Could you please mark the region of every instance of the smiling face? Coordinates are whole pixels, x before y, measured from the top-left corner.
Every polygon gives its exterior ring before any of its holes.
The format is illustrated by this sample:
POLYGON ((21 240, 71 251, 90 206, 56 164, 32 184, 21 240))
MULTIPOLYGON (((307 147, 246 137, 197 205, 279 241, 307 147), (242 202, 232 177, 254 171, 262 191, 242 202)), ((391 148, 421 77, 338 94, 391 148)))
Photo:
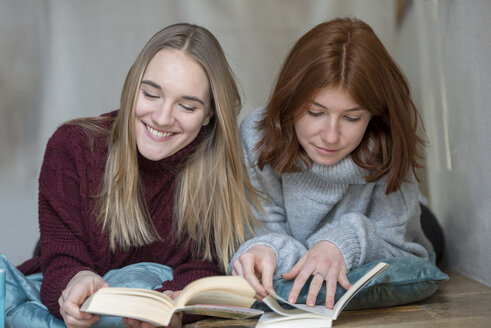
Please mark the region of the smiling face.
POLYGON ((333 165, 337 163, 352 152, 359 145, 363 138, 366 129, 371 117, 371 113, 367 110, 360 107, 344 89, 327 87, 319 92, 307 112, 296 121, 294 126, 297 138, 299 142, 309 157, 315 162, 322 165, 333 165))
POLYGON ((173 49, 165 49, 158 52, 150 62, 143 76, 137 98, 135 114, 135 126, 137 147, 140 153, 147 159, 156 161, 171 156, 192 142, 196 137, 202 127, 208 124, 213 113, 210 107, 210 89, 207 76, 203 68, 190 56, 181 51, 173 49))

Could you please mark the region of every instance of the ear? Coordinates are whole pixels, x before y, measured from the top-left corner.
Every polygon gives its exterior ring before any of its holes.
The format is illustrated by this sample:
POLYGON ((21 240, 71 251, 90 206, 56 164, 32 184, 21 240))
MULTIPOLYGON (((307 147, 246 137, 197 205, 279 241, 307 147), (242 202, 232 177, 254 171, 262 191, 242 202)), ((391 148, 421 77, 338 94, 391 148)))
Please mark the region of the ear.
POLYGON ((209 123, 211 119, 214 114, 214 113, 211 109, 206 115, 203 121, 202 126, 207 126, 209 123))

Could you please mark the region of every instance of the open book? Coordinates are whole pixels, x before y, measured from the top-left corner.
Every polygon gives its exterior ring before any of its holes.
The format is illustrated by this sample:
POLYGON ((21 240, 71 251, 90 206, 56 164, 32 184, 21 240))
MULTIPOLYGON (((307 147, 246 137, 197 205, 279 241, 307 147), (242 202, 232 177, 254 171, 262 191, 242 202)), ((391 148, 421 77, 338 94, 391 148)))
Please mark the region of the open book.
POLYGON ((359 279, 336 303, 333 310, 327 309, 323 306, 308 307, 304 304, 292 304, 276 295, 270 295, 263 299, 264 303, 275 312, 268 312, 250 308, 254 302, 255 291, 243 277, 237 276, 217 276, 202 278, 195 281, 186 286, 175 300, 160 292, 152 290, 133 288, 112 287, 102 288, 88 298, 81 306, 81 311, 103 315, 108 315, 132 318, 148 322, 156 326, 168 326, 173 314, 181 312, 233 319, 242 319, 261 316, 256 327, 331 327, 332 323, 355 294, 364 286, 390 266, 385 263, 381 262, 359 279), (285 309, 277 301, 290 305, 293 309, 285 309))
POLYGON ((244 278, 237 276, 213 276, 199 279, 186 286, 175 300, 160 292, 152 290, 134 288, 112 287, 102 288, 89 297, 81 306, 81 311, 97 314, 132 318, 148 322, 156 326, 168 326, 173 314, 180 312, 235 319, 243 319, 261 315, 263 311, 249 308, 254 302, 255 291, 244 278))
POLYGON ((389 267, 388 263, 380 262, 352 285, 350 289, 346 291, 344 295, 337 301, 332 310, 328 309, 323 305, 313 307, 309 307, 304 304, 292 304, 277 295, 270 295, 262 300, 275 312, 266 312, 260 318, 256 327, 270 328, 279 327, 285 328, 292 327, 307 327, 311 328, 322 327, 332 327, 332 321, 336 319, 347 304, 354 297, 358 291, 373 279, 389 267), (290 305, 290 309, 286 309, 279 304, 278 301, 290 305))

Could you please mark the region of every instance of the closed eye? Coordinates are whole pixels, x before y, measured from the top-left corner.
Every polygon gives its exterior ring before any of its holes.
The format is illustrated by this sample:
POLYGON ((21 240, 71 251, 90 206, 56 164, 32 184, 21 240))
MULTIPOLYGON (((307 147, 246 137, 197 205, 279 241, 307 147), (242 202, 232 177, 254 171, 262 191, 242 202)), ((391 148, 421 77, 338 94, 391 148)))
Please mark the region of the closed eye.
POLYGON ((346 120, 348 120, 350 122, 356 122, 360 120, 360 117, 357 117, 345 116, 346 120))
POLYGON ((309 109, 308 114, 314 117, 318 117, 322 115, 324 113, 322 112, 318 112, 310 111, 309 109))
POLYGON ((180 104, 180 105, 183 109, 187 111, 193 112, 198 108, 191 106, 187 106, 183 104, 180 104))
POLYGON ((158 96, 156 96, 151 94, 144 90, 142 90, 143 95, 148 98, 151 99, 156 99, 160 97, 158 96))

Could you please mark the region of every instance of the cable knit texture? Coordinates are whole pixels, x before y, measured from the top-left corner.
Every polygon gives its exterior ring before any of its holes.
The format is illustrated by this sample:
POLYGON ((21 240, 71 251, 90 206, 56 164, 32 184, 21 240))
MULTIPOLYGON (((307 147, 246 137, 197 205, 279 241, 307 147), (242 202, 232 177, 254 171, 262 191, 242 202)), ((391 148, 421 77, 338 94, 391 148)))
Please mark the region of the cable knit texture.
POLYGON ((69 281, 78 271, 89 270, 102 276, 110 270, 141 262, 153 262, 166 265, 174 269, 174 277, 172 281, 165 281, 158 290, 180 290, 189 283, 199 278, 212 275, 222 274, 217 264, 196 259, 189 246, 173 242, 172 219, 174 199, 173 195, 176 172, 202 137, 203 132, 189 145, 175 154, 160 161, 150 161, 139 155, 138 162, 145 201, 154 224, 163 240, 141 247, 133 247, 126 252, 116 251, 111 253, 107 236, 96 222, 94 212, 95 201, 94 196, 99 193, 108 152, 107 137, 97 137, 92 144, 80 127, 72 125, 62 125, 53 135, 48 142, 39 179, 39 215, 41 256, 30 260, 18 267, 25 274, 42 271, 44 279, 41 288, 41 299, 52 314, 60 318, 58 299, 69 281))
POLYGON ((245 242, 231 260, 230 270, 235 259, 255 245, 262 244, 272 247, 276 254, 277 266, 274 279, 279 279, 281 274, 287 272, 312 246, 321 241, 329 241, 337 245, 343 255, 349 271, 365 263, 384 258, 406 255, 413 255, 427 259, 431 245, 424 235, 420 223, 419 191, 416 179, 411 173, 398 191, 385 195, 386 176, 375 182, 368 184, 364 178, 368 172, 355 164, 349 155, 334 165, 327 166, 314 163, 311 169, 304 167, 300 172, 277 175, 268 165, 262 171, 256 166, 258 154, 255 148, 260 136, 255 126, 262 116, 264 109, 259 108, 248 115, 241 125, 241 134, 243 147, 251 181, 255 187, 269 195, 271 201, 262 201, 265 212, 254 211, 265 225, 266 230, 257 230, 257 236, 245 242))

